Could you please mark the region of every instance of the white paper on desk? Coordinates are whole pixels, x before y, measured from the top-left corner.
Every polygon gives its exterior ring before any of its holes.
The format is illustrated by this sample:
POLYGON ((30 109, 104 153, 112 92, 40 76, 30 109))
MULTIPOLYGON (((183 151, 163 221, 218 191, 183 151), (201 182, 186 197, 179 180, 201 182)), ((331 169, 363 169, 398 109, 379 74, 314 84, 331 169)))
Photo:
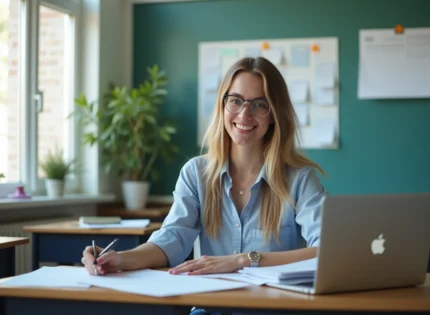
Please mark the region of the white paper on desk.
POLYGON ((305 126, 308 125, 309 121, 309 108, 308 104, 293 104, 294 110, 301 126, 305 126))
POLYGON ((220 78, 220 74, 219 69, 207 69, 203 74, 202 80, 203 90, 206 91, 214 91, 218 89, 220 78))
POLYGON ((275 65, 277 65, 281 64, 283 54, 281 49, 276 47, 272 48, 266 49, 262 51, 262 56, 270 61, 275 65))
POLYGON ((0 286, 9 286, 32 287, 50 287, 54 288, 65 287, 71 288, 75 287, 80 288, 90 288, 89 284, 80 283, 80 281, 84 281, 91 277, 85 268, 81 267, 66 267, 62 266, 54 267, 50 267, 44 266, 37 270, 14 277, 1 283, 0 286))
POLYGON ((335 139, 335 120, 333 119, 318 119, 320 120, 316 120, 314 130, 314 136, 317 143, 323 145, 330 145, 334 143, 335 139))
POLYGON ((105 228, 143 228, 147 227, 150 223, 150 219, 125 219, 120 222, 121 223, 111 224, 85 224, 80 222, 79 225, 82 228, 100 229, 105 228))
POLYGON ((291 101, 293 104, 296 103, 305 103, 308 99, 308 81, 304 80, 295 80, 290 82, 288 88, 290 96, 291 101))
POLYGON ((315 85, 318 87, 330 88, 334 88, 335 84, 335 66, 333 62, 325 62, 323 63, 319 63, 316 65, 315 72, 315 85))
POLYGON ((241 273, 226 273, 222 274, 211 274, 201 275, 197 277, 211 278, 226 279, 244 282, 260 286, 261 285, 265 284, 267 281, 264 279, 250 275, 241 273))
POLYGON ((262 267, 256 268, 246 267, 238 271, 241 273, 252 275, 266 280, 266 282, 277 282, 282 280, 285 281, 288 279, 294 279, 295 283, 300 278, 308 280, 310 276, 314 276, 315 272, 317 268, 317 258, 311 259, 294 263, 276 266, 268 267, 262 267))
POLYGON ((315 97, 314 102, 316 105, 325 106, 333 105, 335 102, 335 90, 330 88, 319 87, 315 87, 315 97))
POLYGON ((248 283, 224 280, 203 278, 194 276, 180 275, 172 275, 167 272, 146 269, 142 270, 112 274, 101 276, 91 277, 83 283, 90 284, 94 286, 112 289, 132 293, 153 296, 162 297, 207 292, 236 289, 245 287, 250 285, 248 283))

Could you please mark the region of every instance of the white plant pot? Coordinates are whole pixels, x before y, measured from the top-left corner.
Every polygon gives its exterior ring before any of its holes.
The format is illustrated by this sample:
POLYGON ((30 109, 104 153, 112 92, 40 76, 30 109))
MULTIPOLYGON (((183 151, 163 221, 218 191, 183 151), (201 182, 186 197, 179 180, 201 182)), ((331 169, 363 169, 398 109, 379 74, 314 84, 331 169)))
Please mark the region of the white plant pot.
POLYGON ((126 209, 131 210, 141 210, 145 209, 147 202, 149 192, 150 184, 149 182, 135 181, 122 181, 122 189, 123 197, 126 209))
POLYGON ((63 180, 50 179, 46 179, 45 182, 45 184, 47 192, 48 197, 54 198, 57 197, 61 197, 64 195, 64 191, 65 181, 63 180))

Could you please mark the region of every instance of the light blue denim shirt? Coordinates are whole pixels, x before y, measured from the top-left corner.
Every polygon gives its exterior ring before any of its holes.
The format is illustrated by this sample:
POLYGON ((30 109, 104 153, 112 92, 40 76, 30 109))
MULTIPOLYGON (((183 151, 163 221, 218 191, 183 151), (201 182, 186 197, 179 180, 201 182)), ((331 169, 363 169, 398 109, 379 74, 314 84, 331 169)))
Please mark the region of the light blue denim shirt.
POLYGON ((319 245, 322 206, 326 195, 326 191, 320 182, 313 168, 291 169, 286 170, 290 185, 290 195, 296 203, 295 209, 286 201, 280 226, 279 243, 274 237, 264 243, 264 232, 259 227, 260 203, 260 189, 261 181, 267 179, 264 165, 252 187, 249 201, 239 215, 231 196, 232 180, 228 171, 228 162, 224 165, 221 173, 222 187, 222 225, 217 239, 213 239, 205 233, 204 220, 204 207, 205 191, 204 172, 207 162, 203 155, 189 160, 182 168, 173 193, 174 199, 173 205, 160 230, 153 233, 148 241, 154 243, 164 251, 168 258, 170 267, 175 266, 183 262, 190 253, 197 236, 200 236, 201 255, 219 256, 240 253, 245 253, 255 250, 263 252, 287 251, 307 247, 314 247, 319 245))

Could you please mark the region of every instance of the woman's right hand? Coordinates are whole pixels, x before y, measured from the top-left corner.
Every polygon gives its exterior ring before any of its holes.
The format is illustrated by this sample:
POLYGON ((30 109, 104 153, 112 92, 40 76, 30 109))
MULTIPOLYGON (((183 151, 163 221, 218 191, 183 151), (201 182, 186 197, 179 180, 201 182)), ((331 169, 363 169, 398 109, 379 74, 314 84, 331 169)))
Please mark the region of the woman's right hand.
MULTIPOLYGON (((108 273, 114 273, 120 271, 121 258, 120 254, 112 250, 107 252, 100 257, 97 258, 97 264, 94 265, 95 258, 93 254, 93 246, 87 246, 83 252, 83 256, 81 260, 82 264, 86 267, 87 270, 90 275, 102 275, 108 273)), ((99 247, 95 247, 98 254, 104 249, 99 247)))

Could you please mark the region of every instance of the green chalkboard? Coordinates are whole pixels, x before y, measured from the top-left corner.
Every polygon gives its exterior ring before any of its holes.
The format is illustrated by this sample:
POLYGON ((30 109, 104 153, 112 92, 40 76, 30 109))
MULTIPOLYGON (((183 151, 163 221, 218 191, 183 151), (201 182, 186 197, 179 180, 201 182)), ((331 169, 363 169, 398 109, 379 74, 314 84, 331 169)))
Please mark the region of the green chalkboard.
POLYGON ((340 148, 336 150, 308 150, 305 154, 322 165, 329 175, 323 182, 330 194, 396 193, 403 192, 430 192, 430 99, 376 100, 357 100, 358 61, 358 33, 359 29, 389 28, 401 23, 405 27, 430 27, 430 1, 426 0, 268 0, 213 0, 170 3, 135 4, 133 33, 134 82, 136 86, 146 78, 146 67, 156 63, 167 72, 169 79, 169 93, 163 106, 163 115, 177 121, 181 129, 174 141, 182 148, 174 164, 162 167, 162 179, 151 186, 151 195, 171 194, 181 167, 188 159, 198 154, 197 139, 197 94, 198 42, 237 40, 335 36, 339 38, 339 93, 340 148))

